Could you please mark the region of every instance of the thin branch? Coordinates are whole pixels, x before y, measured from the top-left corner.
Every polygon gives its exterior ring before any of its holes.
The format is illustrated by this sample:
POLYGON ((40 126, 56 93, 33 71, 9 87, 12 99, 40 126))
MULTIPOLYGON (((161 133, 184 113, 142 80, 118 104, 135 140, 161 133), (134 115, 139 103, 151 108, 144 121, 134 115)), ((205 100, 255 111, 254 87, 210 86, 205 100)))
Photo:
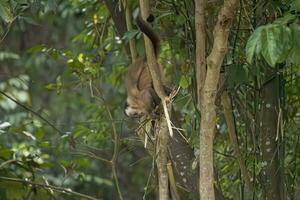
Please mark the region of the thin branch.
POLYGON ((2 36, 0 40, 0 45, 6 37, 10 30, 12 24, 16 19, 18 16, 15 16, 9 24, 8 23, 7 29, 3 36, 2 36))
POLYGON ((103 98, 99 89, 95 87, 94 88, 97 93, 98 93, 99 97, 98 96, 94 96, 95 99, 104 102, 104 106, 109 118, 111 122, 112 129, 113 129, 112 133, 112 137, 114 141, 114 148, 112 157, 110 162, 112 163, 112 171, 115 182, 115 183, 120 200, 123 200, 123 197, 120 188, 117 174, 116 169, 116 164, 118 152, 119 142, 119 140, 115 124, 113 121, 113 118, 111 112, 108 107, 105 103, 105 99, 103 98))
POLYGON ((80 193, 72 191, 68 188, 64 188, 47 184, 36 183, 34 182, 21 179, 6 177, 0 176, 0 180, 15 182, 17 182, 29 185, 34 185, 34 186, 46 189, 48 188, 61 193, 66 194, 72 195, 84 198, 91 200, 101 200, 97 198, 96 198, 80 193))
POLYGON ((51 127, 58 132, 58 133, 63 134, 63 132, 57 128, 54 124, 45 118, 40 114, 27 106, 18 101, 4 92, 2 91, 0 91, 0 95, 1 94, 15 103, 24 109, 28 111, 33 114, 39 118, 51 127))
POLYGON ((145 188, 144 191, 143 200, 147 199, 146 198, 147 193, 151 178, 152 174, 153 176, 154 166, 154 158, 153 160, 151 170, 150 170, 146 185, 144 188, 145 188))
MULTIPOLYGON (((129 5, 129 4, 127 0, 122 0, 123 6, 125 10, 126 24, 126 26, 128 31, 132 31, 133 30, 132 25, 131 11, 129 5)), ((136 44, 133 38, 129 40, 129 44, 131 56, 131 60, 133 64, 134 63, 136 59, 137 55, 136 46, 136 44)))
POLYGON ((104 158, 100 157, 96 155, 92 152, 73 152, 70 154, 84 156, 88 156, 88 157, 102 161, 106 163, 111 164, 111 161, 104 158))
POLYGON ((2 163, 1 162, 0 169, 1 169, 5 167, 5 166, 10 164, 13 163, 20 162, 17 160, 8 160, 6 161, 2 163))

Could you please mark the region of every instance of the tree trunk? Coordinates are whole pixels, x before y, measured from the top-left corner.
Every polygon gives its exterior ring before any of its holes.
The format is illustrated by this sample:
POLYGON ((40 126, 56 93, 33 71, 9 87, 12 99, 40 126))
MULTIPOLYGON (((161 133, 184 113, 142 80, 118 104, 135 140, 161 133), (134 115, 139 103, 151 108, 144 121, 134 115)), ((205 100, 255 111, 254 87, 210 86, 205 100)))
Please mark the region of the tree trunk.
MULTIPOLYGON (((200 137, 200 151, 199 162, 200 170, 199 184, 200 200, 215 200, 214 187, 213 153, 213 143, 215 127, 216 118, 215 101, 220 73, 220 69, 227 50, 228 38, 235 11, 237 9, 239 2, 238 0, 225 0, 224 4, 219 13, 217 23, 215 26, 213 34, 214 38, 214 42, 212 50, 207 59, 207 71, 203 87, 198 85, 198 88, 202 88, 200 105, 201 112, 200 137)), ((200 31, 197 27, 196 33, 200 31)), ((202 66, 197 66, 195 67, 199 68, 202 66)), ((197 83, 201 82, 199 79, 197 83)), ((200 75, 196 76, 200 78, 200 75)), ((202 38, 197 38, 198 40, 202 38)))
MULTIPOLYGON (((157 158, 156 159, 157 168, 158 172, 159 188, 159 200, 169 200, 169 187, 167 166, 168 162, 168 149, 169 137, 167 119, 161 115, 159 120, 156 120, 155 127, 155 133, 158 137, 157 141, 156 154, 157 158)), ((166 95, 162 83, 162 76, 159 72, 159 68, 158 59, 155 55, 153 45, 148 37, 144 37, 146 57, 148 66, 152 79, 154 88, 156 92, 160 98, 163 105, 165 114, 170 110, 171 104, 167 106, 165 101, 166 95)), ((140 0, 140 6, 142 18, 145 19, 149 16, 149 0, 140 0)))
POLYGON ((231 99, 227 91, 225 91, 222 96, 221 102, 223 107, 225 119, 226 121, 228 132, 230 141, 234 151, 234 154, 239 164, 240 170, 245 182, 248 189, 252 194, 253 192, 253 185, 251 181, 250 175, 245 163, 245 160, 240 150, 240 146, 239 146, 237 137, 236 126, 233 112, 231 99))
MULTIPOLYGON (((119 7, 119 1, 117 0, 104 0, 106 6, 111 14, 111 16, 113 20, 115 27, 116 25, 116 30, 117 30, 119 35, 122 36, 127 32, 126 20, 124 12, 124 10, 121 6, 121 10, 119 7)), ((130 55, 130 49, 128 45, 125 45, 125 49, 128 55, 130 55)))
MULTIPOLYGON (((260 128, 260 140, 261 158, 261 162, 263 166, 262 171, 262 183, 264 188, 266 200, 280 200, 281 196, 280 192, 282 187, 280 176, 280 171, 281 171, 279 159, 279 144, 278 142, 281 135, 278 124, 279 114, 279 91, 278 93, 279 86, 278 79, 275 77, 262 86, 261 90, 262 106, 260 114, 260 121, 261 125, 260 128)), ((272 73, 268 73, 269 75, 272 73)))

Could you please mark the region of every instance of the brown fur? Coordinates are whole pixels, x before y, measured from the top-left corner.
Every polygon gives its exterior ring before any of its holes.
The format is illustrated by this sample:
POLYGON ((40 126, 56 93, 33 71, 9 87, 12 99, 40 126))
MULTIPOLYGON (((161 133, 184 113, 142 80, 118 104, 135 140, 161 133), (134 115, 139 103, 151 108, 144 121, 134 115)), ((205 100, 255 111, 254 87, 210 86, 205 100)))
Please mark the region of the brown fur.
MULTIPOLYGON (((139 58, 129 66, 126 80, 127 92, 128 97, 127 97, 125 109, 125 114, 130 117, 136 118, 147 114, 151 114, 156 105, 159 103, 159 99, 153 88, 152 78, 148 68, 147 62, 145 58, 139 58)), ((144 33, 149 37, 153 44, 155 51, 156 57, 159 52, 160 43, 158 35, 154 32, 150 25, 141 18, 139 15, 137 19, 137 24, 143 33, 144 33)))

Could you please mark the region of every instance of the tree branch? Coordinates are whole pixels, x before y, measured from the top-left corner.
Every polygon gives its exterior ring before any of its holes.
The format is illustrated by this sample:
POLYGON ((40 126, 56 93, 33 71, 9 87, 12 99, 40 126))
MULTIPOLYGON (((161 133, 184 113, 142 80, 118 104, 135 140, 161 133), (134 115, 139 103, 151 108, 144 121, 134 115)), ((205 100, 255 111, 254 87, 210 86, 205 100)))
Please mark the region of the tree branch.
POLYGON ((45 118, 37 112, 23 104, 18 101, 4 92, 2 91, 0 91, 0 95, 1 94, 15 103, 24 109, 28 111, 33 114, 39 118, 51 127, 58 132, 58 133, 63 134, 63 132, 57 128, 54 124, 45 118))
MULTIPOLYGON (((126 0, 122 0, 123 6, 125 10, 126 23, 127 31, 131 31, 133 30, 132 25, 132 21, 131 12, 128 1, 126 0)), ((134 38, 130 39, 129 43, 131 58, 131 62, 134 63, 137 57, 136 44, 134 39, 132 39, 134 38)))
POLYGON ((72 189, 66 188, 62 188, 60 187, 47 184, 36 183, 34 182, 20 179, 7 177, 0 176, 0 180, 15 182, 23 183, 24 184, 31 185, 42 188, 48 188, 64 194, 67 194, 76 196, 84 198, 91 200, 101 200, 97 198, 96 198, 83 194, 76 192, 70 190, 72 189))
POLYGON ((204 83, 206 75, 206 38, 205 27, 206 23, 205 18, 205 14, 206 0, 196 0, 195 3, 195 20, 196 40, 196 62, 197 90, 197 94, 198 102, 200 102, 202 88, 203 88, 204 83))
MULTIPOLYGON (((213 31, 214 41, 211 53, 207 58, 207 71, 204 84, 202 88, 200 100, 201 98, 200 106, 201 110, 200 139, 200 145, 199 168, 200 172, 199 183, 199 187, 200 199, 211 200, 215 200, 214 187, 213 151, 213 144, 216 121, 216 117, 215 102, 218 85, 218 81, 220 76, 220 70, 225 56, 227 52, 228 38, 231 26, 234 18, 234 14, 239 4, 239 0, 224 0, 224 4, 218 15, 218 19, 213 31)), ((201 65, 196 67, 200 69, 201 65)), ((201 83, 200 79, 197 83, 201 83)), ((200 75, 196 76, 200 78, 200 75)))

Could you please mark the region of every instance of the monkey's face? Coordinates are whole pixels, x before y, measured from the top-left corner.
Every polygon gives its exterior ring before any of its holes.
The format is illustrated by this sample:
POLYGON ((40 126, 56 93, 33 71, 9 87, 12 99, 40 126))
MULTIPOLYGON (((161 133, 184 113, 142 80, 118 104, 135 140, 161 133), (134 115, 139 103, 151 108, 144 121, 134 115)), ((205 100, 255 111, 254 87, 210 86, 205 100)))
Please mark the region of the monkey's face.
POLYGON ((147 114, 148 113, 143 104, 143 103, 136 100, 137 101, 133 101, 129 99, 126 100, 124 111, 125 115, 131 118, 139 118, 147 114))

